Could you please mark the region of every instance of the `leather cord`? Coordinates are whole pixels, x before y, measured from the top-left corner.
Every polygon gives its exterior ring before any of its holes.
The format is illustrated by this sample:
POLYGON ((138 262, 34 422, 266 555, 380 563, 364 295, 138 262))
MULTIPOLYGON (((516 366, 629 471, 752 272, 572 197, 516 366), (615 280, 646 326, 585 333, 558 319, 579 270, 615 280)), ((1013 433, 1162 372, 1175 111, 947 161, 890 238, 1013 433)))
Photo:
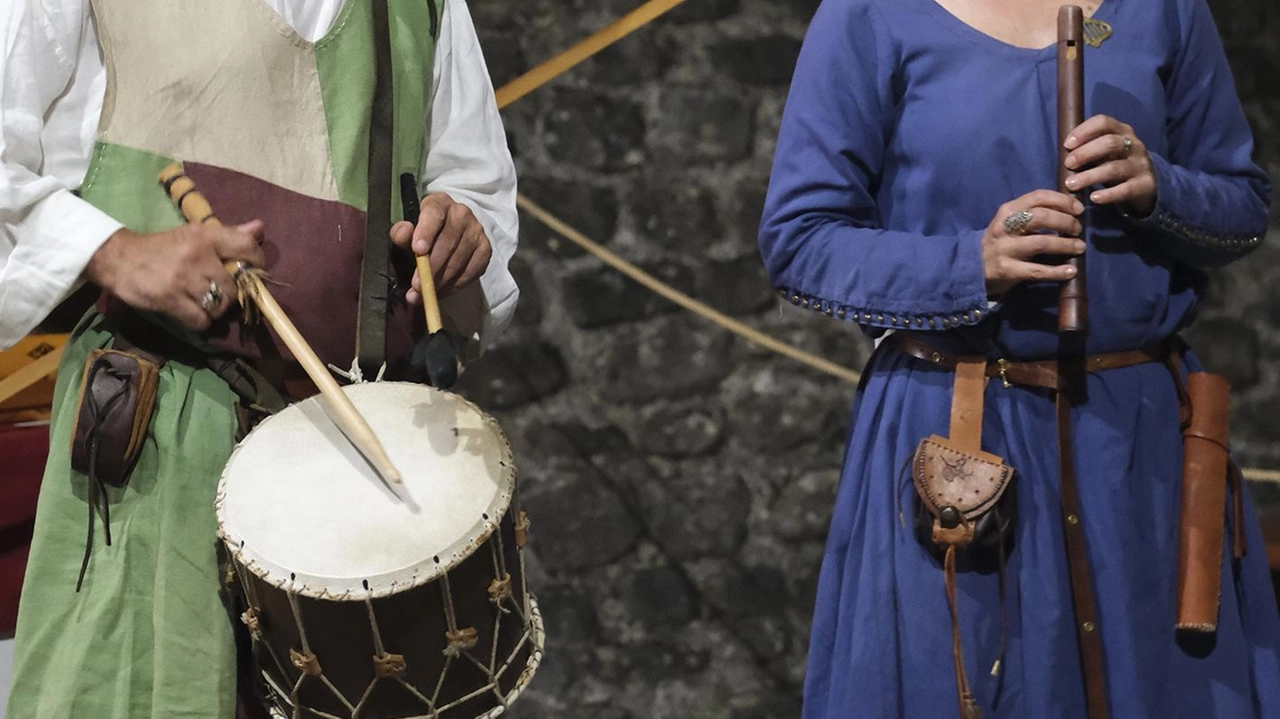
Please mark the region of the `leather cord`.
POLYGON ((958 612, 956 577, 956 545, 952 544, 947 547, 944 561, 945 583, 953 629, 953 655, 956 668, 958 701, 961 719, 980 719, 981 712, 971 688, 965 668, 958 612))
POLYGON ((96 362, 85 378, 86 387, 93 388, 97 373, 105 371, 119 380, 119 390, 112 394, 102 406, 98 404, 96 393, 91 389, 85 393, 84 401, 89 403, 90 410, 98 421, 93 422, 90 439, 87 498, 88 516, 85 549, 76 585, 76 593, 81 590, 91 555, 95 530, 95 515, 100 514, 103 520, 105 542, 107 546, 111 546, 110 519, 110 502, 104 482, 97 475, 97 466, 99 443, 98 428, 101 419, 109 414, 113 406, 123 399, 127 393, 129 378, 122 376, 107 362, 96 362))
POLYGON ((386 345, 386 320, 391 291, 390 251, 392 159, 392 142, 394 126, 392 71, 387 0, 374 0, 372 6, 375 55, 375 87, 369 132, 369 173, 365 247, 361 273, 361 285, 358 303, 356 357, 358 366, 365 377, 376 377, 385 359, 386 345))

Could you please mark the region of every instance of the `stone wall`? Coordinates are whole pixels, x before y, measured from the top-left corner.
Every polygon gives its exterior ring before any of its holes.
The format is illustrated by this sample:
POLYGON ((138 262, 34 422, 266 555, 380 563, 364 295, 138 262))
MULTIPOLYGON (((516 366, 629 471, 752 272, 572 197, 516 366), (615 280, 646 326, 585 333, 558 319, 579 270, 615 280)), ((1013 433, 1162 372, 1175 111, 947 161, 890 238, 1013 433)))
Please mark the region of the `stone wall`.
MULTIPOLYGON (((515 271, 524 293, 514 329, 464 377, 463 392, 496 415, 515 444, 525 506, 534 520, 530 578, 546 610, 550 651, 533 689, 513 713, 523 719, 768 719, 798 716, 815 579, 838 479, 852 386, 760 350, 648 293, 526 216, 515 271)), ((505 111, 524 193, 600 242, 697 297, 774 335, 857 369, 871 348, 855 328, 779 303, 760 268, 754 240, 789 77, 816 0, 694 0, 505 111)), ((1250 464, 1280 467, 1280 438, 1270 417, 1280 398, 1280 236, 1268 246, 1215 277, 1211 301, 1192 336, 1210 366, 1231 375, 1238 391, 1235 419, 1241 454, 1250 464)), ((500 85, 636 6, 640 0, 473 0, 472 9, 495 84, 500 85)), ((1265 163, 1280 176, 1280 6, 1272 0, 1213 0, 1265 163)))

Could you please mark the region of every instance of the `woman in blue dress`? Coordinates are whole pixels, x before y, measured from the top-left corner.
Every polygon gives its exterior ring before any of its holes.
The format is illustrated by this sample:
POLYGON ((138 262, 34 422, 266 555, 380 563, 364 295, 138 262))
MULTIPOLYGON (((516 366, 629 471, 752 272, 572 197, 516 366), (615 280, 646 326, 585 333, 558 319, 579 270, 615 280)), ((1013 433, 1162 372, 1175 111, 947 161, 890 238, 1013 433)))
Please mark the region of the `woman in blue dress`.
MULTIPOLYGON (((1097 46, 1086 49, 1086 121, 1067 143, 1076 197, 1045 189, 1059 186, 1055 0, 824 0, 807 34, 785 112, 759 241, 774 284, 793 303, 857 324, 874 336, 907 334, 944 352, 1020 361, 1053 359, 1059 350, 1057 303, 1060 283, 1072 274, 1059 257, 1086 252, 1091 323, 1084 349, 1089 356, 1157 346, 1190 325, 1206 286, 1206 270, 1246 255, 1266 231, 1270 181, 1251 159, 1253 143, 1206 0, 1109 0, 1086 8, 1097 46)), ((984 716, 1026 719, 1280 717, 1280 624, 1263 551, 1236 560, 1226 548, 1216 642, 1208 653, 1188 651, 1175 637, 1182 460, 1178 391, 1168 366, 1152 362, 1088 374, 1085 400, 1070 410, 1081 519, 1089 563, 1105 676, 1104 712, 1089 709, 1065 543, 1055 395, 1050 389, 988 383, 982 445, 1017 469, 1015 538, 1003 572, 960 572, 957 602, 968 678, 984 716)), ((958 715, 951 617, 940 563, 915 536, 910 461, 922 438, 947 434, 955 374, 888 344, 874 353, 855 401, 851 435, 818 590, 805 692, 806 719, 928 718, 958 715)), ((1254 548, 1263 546, 1251 507, 1246 504, 1245 536, 1254 548)))

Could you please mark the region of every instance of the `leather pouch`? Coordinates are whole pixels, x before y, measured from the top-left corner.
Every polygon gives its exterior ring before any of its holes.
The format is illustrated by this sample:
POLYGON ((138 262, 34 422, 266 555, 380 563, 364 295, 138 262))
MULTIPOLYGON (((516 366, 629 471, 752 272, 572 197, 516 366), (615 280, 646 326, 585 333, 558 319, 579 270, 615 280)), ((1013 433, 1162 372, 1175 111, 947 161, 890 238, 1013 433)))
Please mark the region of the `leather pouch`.
POLYGON ((981 443, 987 360, 984 356, 958 358, 951 412, 950 437, 931 436, 921 441, 913 458, 913 479, 917 494, 916 531, 921 543, 942 560, 953 631, 953 658, 956 670, 958 708, 961 719, 980 719, 982 713, 971 687, 966 671, 960 630, 956 580, 958 557, 981 558, 980 548, 992 548, 1001 573, 1002 619, 1001 657, 992 668, 997 673, 1003 657, 1003 567, 1012 536, 1014 502, 1010 491, 1015 471, 1002 458, 981 449, 981 443))
POLYGON ((934 435, 920 442, 913 460, 913 478, 919 499, 916 527, 919 538, 941 561, 948 545, 987 554, 1003 548, 1006 553, 1012 548, 1013 495, 1005 493, 1011 488, 1014 469, 998 456, 963 446, 951 439, 934 435))
POLYGON ((951 410, 950 437, 931 436, 921 441, 913 458, 912 474, 918 497, 915 526, 918 539, 941 561, 949 545, 965 551, 966 559, 994 558, 1000 549, 1006 553, 1011 549, 1014 499, 1011 490, 1015 470, 1001 458, 981 449, 981 443, 987 359, 983 357, 961 357, 957 363, 955 385, 951 410))
POLYGON ((159 363, 135 353, 113 349, 99 349, 91 353, 85 367, 71 450, 72 468, 110 486, 121 487, 126 486, 129 475, 141 452, 155 407, 159 377, 159 363))

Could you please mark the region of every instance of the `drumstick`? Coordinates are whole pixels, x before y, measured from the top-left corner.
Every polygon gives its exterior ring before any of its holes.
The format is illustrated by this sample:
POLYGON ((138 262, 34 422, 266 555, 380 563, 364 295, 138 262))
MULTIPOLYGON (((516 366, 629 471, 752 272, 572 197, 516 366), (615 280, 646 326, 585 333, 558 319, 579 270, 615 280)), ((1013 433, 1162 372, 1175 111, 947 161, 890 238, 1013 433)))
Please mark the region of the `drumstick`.
MULTIPOLYGON (((415 256, 427 329, 427 337, 417 343, 411 357, 411 366, 426 371, 430 384, 440 389, 449 389, 456 381, 459 373, 457 349, 447 333, 442 332, 443 322, 429 256, 415 256)), ((416 179, 412 173, 405 173, 400 176, 402 205, 405 220, 416 226, 419 220, 420 210, 416 179)))
MULTIPOLYGON (((251 299, 327 400, 331 410, 328 414, 342 432, 384 478, 399 484, 402 479, 374 432, 352 402, 342 391, 327 369, 274 298, 261 279, 263 273, 255 271, 246 263, 229 263, 225 266, 235 279, 241 295, 251 299)), ((181 162, 175 162, 161 172, 159 179, 189 222, 221 226, 207 200, 196 188, 194 182, 186 175, 181 162)))
MULTIPOLYGON (((1058 19, 1058 90, 1059 112, 1059 182, 1061 191, 1070 194, 1071 190, 1064 184, 1071 172, 1065 168, 1065 158, 1069 153, 1064 146, 1069 133, 1084 121, 1084 56, 1083 10, 1078 6, 1067 5, 1060 7, 1058 19)), ((1067 262, 1076 268, 1076 275, 1061 286, 1059 303, 1059 332, 1064 333, 1086 332, 1088 323, 1086 268, 1085 256, 1081 254, 1070 258, 1067 262)), ((1088 233, 1086 228, 1081 234, 1082 239, 1088 233)), ((1081 220, 1084 227, 1084 216, 1081 220)))
MULTIPOLYGON (((432 271, 428 256, 415 256, 420 281, 421 293, 428 333, 433 334, 444 328, 432 271)), ((416 178, 410 173, 405 173, 400 176, 402 205, 405 220, 416 226, 419 218, 420 207, 417 192, 416 178)))
POLYGON ((416 262, 421 284, 421 293, 423 300, 428 332, 432 334, 439 332, 443 327, 443 323, 436 290, 434 283, 433 273, 428 256, 416 256, 416 262))

